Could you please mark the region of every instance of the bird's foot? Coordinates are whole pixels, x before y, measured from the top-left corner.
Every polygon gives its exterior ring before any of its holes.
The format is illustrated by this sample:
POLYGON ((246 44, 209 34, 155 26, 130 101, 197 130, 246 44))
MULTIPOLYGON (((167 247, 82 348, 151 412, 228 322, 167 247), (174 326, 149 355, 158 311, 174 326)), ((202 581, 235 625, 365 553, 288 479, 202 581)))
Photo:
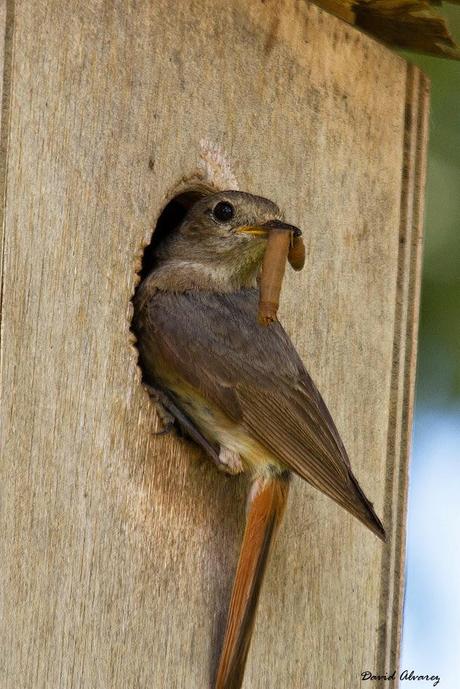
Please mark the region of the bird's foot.
POLYGON ((223 471, 229 474, 234 475, 244 472, 244 468, 239 454, 238 453, 227 448, 220 446, 218 468, 223 471))
MULTIPOLYGON (((156 405, 161 419, 165 428, 154 435, 163 435, 173 430, 180 431, 182 435, 192 440, 201 447, 217 466, 221 469, 221 463, 219 455, 219 448, 209 441, 205 437, 192 421, 163 390, 154 387, 148 384, 144 384, 146 388, 156 405)), ((229 473, 237 473, 233 471, 229 473)))
POLYGON ((160 436, 168 434, 172 432, 175 427, 175 418, 164 406, 160 401, 156 401, 156 409, 162 426, 161 430, 155 432, 154 435, 160 436))
POLYGON ((153 435, 158 436, 169 434, 175 427, 175 419, 174 415, 170 413, 163 403, 164 400, 163 393, 159 390, 145 383, 145 386, 150 396, 153 400, 162 426, 161 430, 154 432, 153 435))

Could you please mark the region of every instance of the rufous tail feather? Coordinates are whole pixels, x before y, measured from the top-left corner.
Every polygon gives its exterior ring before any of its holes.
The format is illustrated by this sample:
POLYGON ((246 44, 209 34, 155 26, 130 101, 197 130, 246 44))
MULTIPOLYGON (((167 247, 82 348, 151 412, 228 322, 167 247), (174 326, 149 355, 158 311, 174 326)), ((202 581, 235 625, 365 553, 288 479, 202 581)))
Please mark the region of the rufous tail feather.
POLYGON ((241 689, 245 665, 249 649, 260 591, 273 537, 280 522, 288 495, 289 473, 263 479, 256 479, 251 490, 249 501, 246 525, 235 578, 227 620, 227 626, 214 689, 241 689))

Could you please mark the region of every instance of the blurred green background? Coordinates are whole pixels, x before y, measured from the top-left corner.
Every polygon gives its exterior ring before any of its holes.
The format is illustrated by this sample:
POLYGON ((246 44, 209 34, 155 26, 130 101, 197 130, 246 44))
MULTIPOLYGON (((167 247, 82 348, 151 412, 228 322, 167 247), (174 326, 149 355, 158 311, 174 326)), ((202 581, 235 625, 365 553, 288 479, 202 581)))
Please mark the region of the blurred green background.
MULTIPOLYGON (((456 406, 460 401, 460 62, 422 56, 404 52, 404 57, 421 67, 430 78, 432 87, 429 149, 425 220, 425 243, 417 382, 417 404, 430 406, 456 406)), ((449 28, 456 39, 460 43, 460 6, 443 3, 442 10, 448 21, 449 28)))
MULTIPOLYGON (((425 222, 425 240, 413 448, 410 468, 406 582, 401 670, 413 670, 417 674, 439 675, 441 689, 458 689, 460 682, 458 672, 458 660, 460 645, 460 552, 458 541, 460 529, 460 434, 460 62, 405 53, 404 57, 421 67, 430 78, 432 89, 425 222)), ((450 6, 443 3, 442 7, 454 37, 460 42, 460 6, 450 6)), ((432 687, 434 682, 416 681, 417 689, 432 687)))

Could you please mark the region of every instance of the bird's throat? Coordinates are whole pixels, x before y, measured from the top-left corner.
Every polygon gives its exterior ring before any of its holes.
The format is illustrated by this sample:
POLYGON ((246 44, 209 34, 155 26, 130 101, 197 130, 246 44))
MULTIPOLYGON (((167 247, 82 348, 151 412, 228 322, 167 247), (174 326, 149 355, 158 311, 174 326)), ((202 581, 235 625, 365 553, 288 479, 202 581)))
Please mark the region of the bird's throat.
POLYGON ((218 292, 222 293, 237 291, 244 288, 253 288, 257 286, 257 276, 259 272, 262 258, 256 257, 256 260, 242 262, 217 260, 207 261, 176 259, 171 259, 161 262, 144 281, 145 286, 148 290, 159 289, 164 291, 183 292, 192 290, 218 292))

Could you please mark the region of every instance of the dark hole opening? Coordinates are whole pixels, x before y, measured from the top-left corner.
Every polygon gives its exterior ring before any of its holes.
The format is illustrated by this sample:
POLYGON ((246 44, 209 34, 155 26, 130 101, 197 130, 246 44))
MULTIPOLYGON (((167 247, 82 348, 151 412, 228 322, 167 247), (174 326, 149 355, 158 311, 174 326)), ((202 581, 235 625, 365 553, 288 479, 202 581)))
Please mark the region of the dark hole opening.
POLYGON ((155 261, 155 252, 160 243, 164 240, 166 236, 175 231, 182 221, 188 210, 193 204, 197 200, 213 192, 214 190, 202 188, 189 190, 177 195, 165 206, 158 219, 152 238, 151 243, 145 248, 143 256, 141 269, 139 273, 141 280, 144 280, 154 267, 155 261))
MULTIPOLYGON (((180 193, 171 199, 164 208, 159 217, 154 230, 150 244, 145 247, 142 259, 141 267, 138 273, 140 280, 132 300, 134 302, 139 287, 155 266, 155 253, 158 247, 164 239, 178 228, 190 207, 199 199, 217 191, 209 186, 204 184, 200 184, 195 187, 180 193)), ((142 362, 143 361, 139 360, 139 365, 142 371, 142 378, 143 382, 148 382, 148 377, 143 369, 142 362)), ((131 331, 137 338, 134 316, 131 331)))

